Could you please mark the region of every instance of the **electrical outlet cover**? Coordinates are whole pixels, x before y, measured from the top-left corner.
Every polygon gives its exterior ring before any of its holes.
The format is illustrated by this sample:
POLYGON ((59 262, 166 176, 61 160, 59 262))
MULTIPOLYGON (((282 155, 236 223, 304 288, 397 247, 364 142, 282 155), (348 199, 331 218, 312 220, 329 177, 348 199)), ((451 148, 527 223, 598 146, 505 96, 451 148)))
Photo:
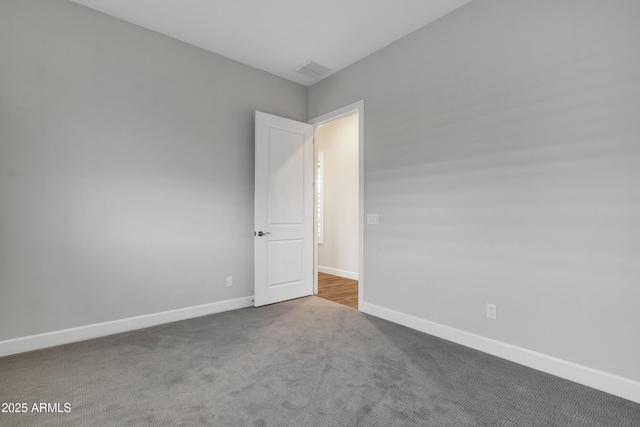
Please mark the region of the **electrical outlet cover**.
POLYGON ((486 317, 492 319, 497 319, 497 306, 493 304, 487 304, 486 309, 486 317))

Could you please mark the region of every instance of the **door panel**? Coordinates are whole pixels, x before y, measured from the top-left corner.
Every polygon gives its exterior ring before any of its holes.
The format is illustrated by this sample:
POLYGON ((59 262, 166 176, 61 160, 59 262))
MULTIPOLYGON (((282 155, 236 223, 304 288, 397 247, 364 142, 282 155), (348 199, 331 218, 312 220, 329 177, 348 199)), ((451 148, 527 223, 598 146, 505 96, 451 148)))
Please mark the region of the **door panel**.
POLYGON ((297 240, 273 241, 268 242, 268 287, 287 285, 294 284, 303 280, 303 273, 302 268, 303 262, 302 255, 304 252, 304 240, 299 239, 297 240))
POLYGON ((311 125, 256 111, 256 128, 255 151, 256 156, 255 181, 255 307, 313 294, 313 129, 311 125))
POLYGON ((304 181, 299 179, 291 179, 304 176, 304 145, 305 141, 304 134, 291 132, 281 129, 273 127, 269 128, 268 179, 269 212, 268 219, 270 225, 299 224, 304 224, 304 181))

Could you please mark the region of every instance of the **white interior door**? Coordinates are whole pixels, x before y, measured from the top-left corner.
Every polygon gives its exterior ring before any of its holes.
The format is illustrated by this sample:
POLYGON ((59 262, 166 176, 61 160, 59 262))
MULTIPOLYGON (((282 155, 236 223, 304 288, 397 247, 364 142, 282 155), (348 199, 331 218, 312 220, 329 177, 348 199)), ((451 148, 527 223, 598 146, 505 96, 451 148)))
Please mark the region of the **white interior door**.
POLYGON ((308 124, 256 111, 255 126, 255 307, 313 294, 313 194, 313 127, 308 124))

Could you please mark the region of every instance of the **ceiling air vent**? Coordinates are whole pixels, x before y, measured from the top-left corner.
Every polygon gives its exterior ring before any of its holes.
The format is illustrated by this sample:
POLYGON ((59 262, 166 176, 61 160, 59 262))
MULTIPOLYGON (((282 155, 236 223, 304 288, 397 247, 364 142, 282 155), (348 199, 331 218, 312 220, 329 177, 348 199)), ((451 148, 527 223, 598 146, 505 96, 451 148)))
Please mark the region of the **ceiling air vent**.
POLYGON ((308 77, 312 78, 317 79, 325 75, 331 71, 331 70, 323 66, 312 61, 309 61, 296 70, 299 73, 308 77))

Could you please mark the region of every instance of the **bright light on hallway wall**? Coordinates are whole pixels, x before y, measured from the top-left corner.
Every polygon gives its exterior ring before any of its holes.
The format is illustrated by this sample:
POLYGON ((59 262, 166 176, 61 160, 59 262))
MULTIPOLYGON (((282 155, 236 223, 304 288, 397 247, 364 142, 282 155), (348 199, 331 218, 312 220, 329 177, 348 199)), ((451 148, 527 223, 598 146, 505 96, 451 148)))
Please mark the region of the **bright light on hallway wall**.
POLYGON ((324 181, 323 183, 324 175, 324 152, 319 152, 317 156, 316 186, 317 196, 317 242, 320 244, 324 243, 323 239, 324 233, 324 181))

